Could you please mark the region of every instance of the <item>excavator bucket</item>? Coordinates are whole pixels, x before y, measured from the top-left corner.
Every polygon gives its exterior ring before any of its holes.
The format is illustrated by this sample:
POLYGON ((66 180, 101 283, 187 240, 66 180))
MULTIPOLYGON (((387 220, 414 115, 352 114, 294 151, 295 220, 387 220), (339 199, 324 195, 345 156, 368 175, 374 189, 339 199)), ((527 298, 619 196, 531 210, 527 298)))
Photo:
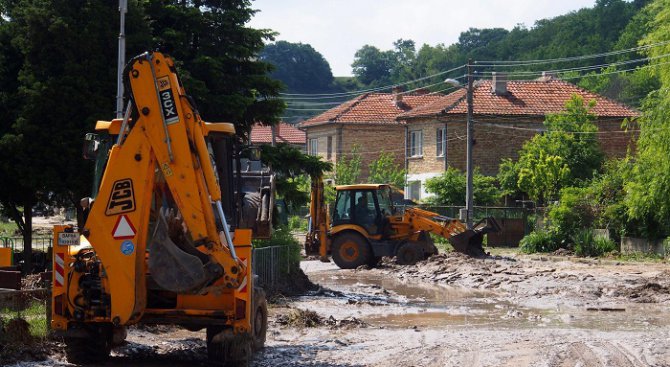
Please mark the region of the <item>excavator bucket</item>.
POLYGON ((486 255, 486 254, 482 246, 483 239, 483 235, 473 230, 465 230, 465 231, 457 235, 450 237, 449 241, 452 245, 455 251, 466 254, 473 257, 481 257, 486 255))
POLYGON ((148 263, 149 271, 154 281, 162 288, 170 291, 179 293, 191 291, 200 287, 208 281, 202 261, 198 257, 183 251, 173 242, 168 234, 168 225, 162 211, 157 217, 156 226, 152 240, 149 246, 150 255, 148 263))
POLYGON ((496 220, 492 217, 488 217, 481 220, 474 225, 473 229, 469 229, 459 234, 452 236, 449 240, 452 245, 457 252, 463 253, 473 257, 482 257, 487 255, 482 246, 484 234, 497 232, 501 229, 496 220))

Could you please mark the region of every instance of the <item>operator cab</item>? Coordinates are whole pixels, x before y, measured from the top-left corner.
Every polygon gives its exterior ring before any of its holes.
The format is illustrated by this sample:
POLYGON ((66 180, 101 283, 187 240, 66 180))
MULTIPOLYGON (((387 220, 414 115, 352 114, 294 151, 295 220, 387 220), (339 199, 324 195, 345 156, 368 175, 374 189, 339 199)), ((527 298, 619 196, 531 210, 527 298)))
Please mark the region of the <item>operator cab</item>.
POLYGON ((336 199, 332 215, 332 225, 335 226, 348 224, 353 225, 357 225, 363 228, 371 235, 381 235, 388 222, 387 217, 393 214, 394 210, 391 199, 392 188, 388 185, 374 184, 367 184, 363 185, 349 185, 336 187, 337 193, 336 199))

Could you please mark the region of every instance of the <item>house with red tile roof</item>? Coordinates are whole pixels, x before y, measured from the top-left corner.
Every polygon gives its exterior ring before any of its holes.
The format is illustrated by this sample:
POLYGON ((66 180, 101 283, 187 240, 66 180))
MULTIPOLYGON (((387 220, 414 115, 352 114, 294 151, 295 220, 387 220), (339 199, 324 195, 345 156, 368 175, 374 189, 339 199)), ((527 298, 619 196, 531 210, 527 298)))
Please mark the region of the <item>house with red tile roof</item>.
MULTIPOLYGON (((306 133, 291 124, 281 122, 274 127, 275 133, 275 143, 285 143, 293 146, 304 152, 306 147, 306 133)), ((272 144, 272 127, 259 124, 252 126, 251 135, 251 145, 272 144)))
POLYGON ((403 167, 405 154, 405 123, 396 119, 400 114, 410 112, 420 107, 440 100, 440 95, 430 94, 425 91, 404 92, 396 88, 393 93, 366 93, 333 108, 300 124, 300 128, 306 131, 307 137, 307 153, 315 155, 319 155, 335 164, 344 156, 350 156, 355 148, 361 155, 361 179, 365 180, 368 175, 368 165, 377 159, 382 151, 393 154, 398 165, 403 167))
MULTIPOLYGON (((571 83, 548 76, 533 80, 523 80, 507 81, 504 75, 494 74, 492 80, 482 80, 475 83, 473 91, 473 110, 474 132, 473 163, 485 175, 495 175, 502 160, 506 158, 516 159, 523 143, 544 129, 545 115, 563 112, 567 101, 575 94, 582 96, 585 102, 596 101, 590 112, 597 116, 594 122, 599 131, 594 134, 607 158, 624 156, 637 137, 636 132, 623 130, 621 125, 624 120, 639 116, 638 112, 622 104, 580 88, 571 83)), ((428 178, 439 176, 449 165, 464 171, 466 164, 466 127, 467 105, 465 88, 398 115, 398 121, 407 127, 407 148, 406 165, 408 173, 406 191, 411 199, 420 200, 426 197, 425 183, 428 178)))

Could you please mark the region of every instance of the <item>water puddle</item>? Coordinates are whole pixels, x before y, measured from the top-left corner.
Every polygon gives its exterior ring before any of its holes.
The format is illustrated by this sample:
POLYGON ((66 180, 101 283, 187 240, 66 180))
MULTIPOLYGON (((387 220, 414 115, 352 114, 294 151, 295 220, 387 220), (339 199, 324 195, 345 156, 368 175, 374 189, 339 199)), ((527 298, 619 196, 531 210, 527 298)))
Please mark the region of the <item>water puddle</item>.
POLYGON ((309 279, 325 288, 321 292, 295 299, 295 307, 310 309, 324 316, 333 316, 338 319, 348 317, 356 317, 375 327, 404 328, 478 327, 543 328, 569 328, 628 331, 650 330, 670 326, 666 307, 656 304, 630 304, 614 307, 594 307, 596 311, 585 308, 569 308, 541 309, 517 304, 492 291, 484 291, 407 281, 371 272, 338 270, 333 268, 308 272, 309 279))

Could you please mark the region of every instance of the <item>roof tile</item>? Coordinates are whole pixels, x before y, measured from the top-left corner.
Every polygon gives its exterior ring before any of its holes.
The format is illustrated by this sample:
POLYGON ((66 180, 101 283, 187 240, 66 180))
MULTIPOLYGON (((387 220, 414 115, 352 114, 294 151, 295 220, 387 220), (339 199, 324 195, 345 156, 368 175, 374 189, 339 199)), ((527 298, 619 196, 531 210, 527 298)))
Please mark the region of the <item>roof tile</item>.
MULTIPOLYGON (((636 111, 622 104, 597 94, 582 89, 573 84, 556 79, 540 80, 511 81, 507 82, 507 94, 498 95, 491 91, 491 81, 482 81, 475 86, 473 94, 473 104, 474 114, 485 115, 514 115, 543 116, 564 111, 565 104, 573 94, 581 95, 586 101, 595 100, 596 104, 591 111, 595 116, 620 117, 634 117, 640 114, 636 111)), ((461 89, 435 101, 399 115, 399 119, 409 119, 421 117, 432 117, 440 115, 467 114, 467 102, 465 96, 465 89, 461 89)))
MULTIPOLYGON (((306 144, 306 133, 303 131, 298 129, 292 125, 287 123, 281 122, 276 127, 276 142, 280 143, 297 144, 306 144)), ((257 124, 252 127, 251 138, 252 143, 260 144, 265 143, 272 143, 272 131, 271 127, 257 124)))
POLYGON ((398 124, 397 117, 400 114, 414 109, 420 106, 439 100, 442 96, 433 94, 403 94, 401 103, 395 103, 394 98, 395 94, 391 93, 366 93, 301 123, 301 127, 307 127, 330 123, 371 124, 398 124))

